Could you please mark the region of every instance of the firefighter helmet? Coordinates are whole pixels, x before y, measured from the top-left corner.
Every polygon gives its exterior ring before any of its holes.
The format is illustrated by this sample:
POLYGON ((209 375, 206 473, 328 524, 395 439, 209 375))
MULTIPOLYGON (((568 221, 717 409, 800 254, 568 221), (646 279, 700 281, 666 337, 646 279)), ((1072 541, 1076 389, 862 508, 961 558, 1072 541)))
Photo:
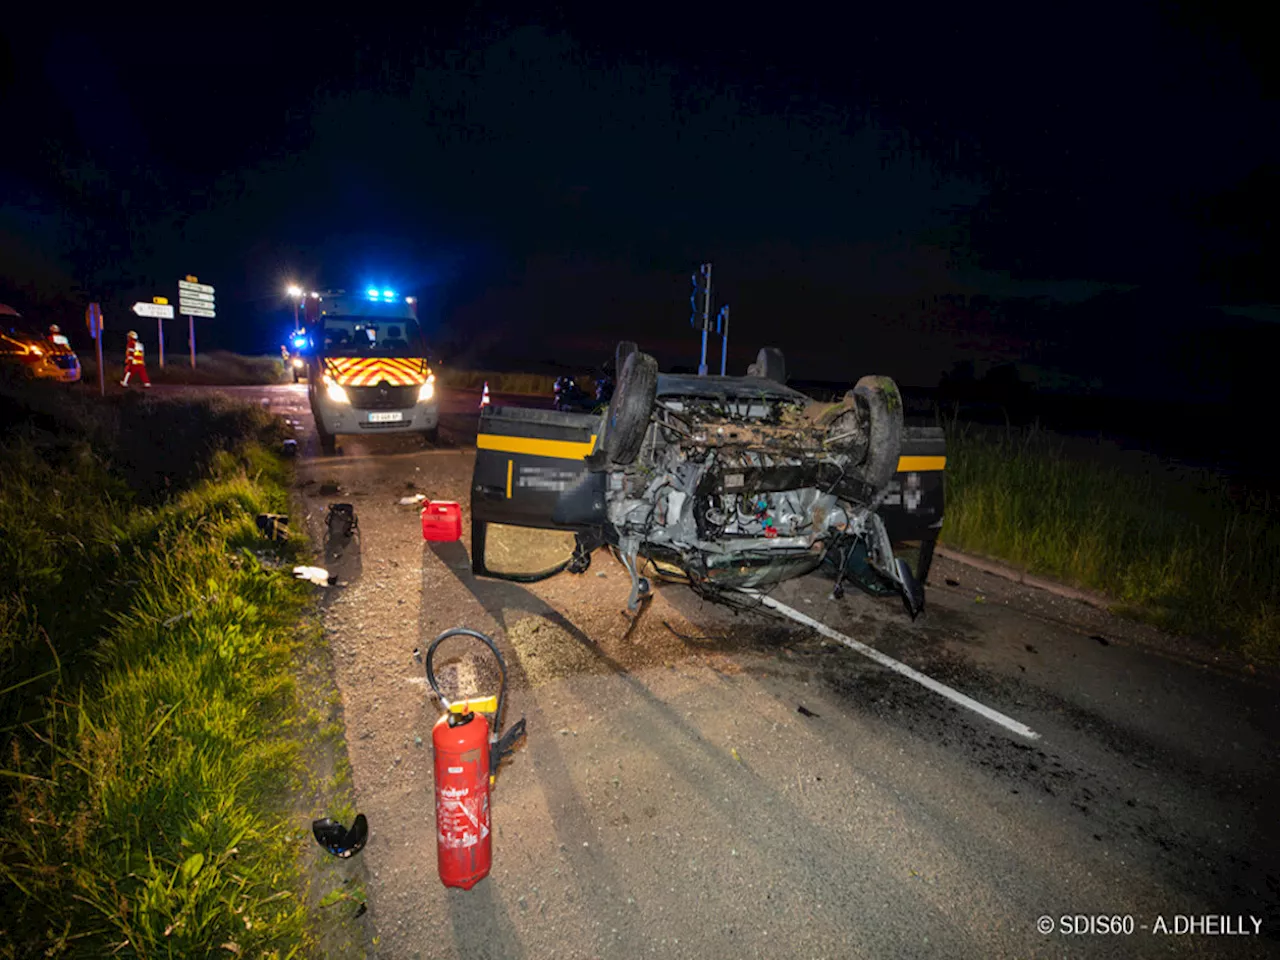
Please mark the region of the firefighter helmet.
POLYGON ((127 334, 127 339, 138 339, 138 335, 136 331, 130 330, 127 334))
POLYGON ((61 332, 58 324, 52 324, 49 329, 51 334, 57 334, 61 332))

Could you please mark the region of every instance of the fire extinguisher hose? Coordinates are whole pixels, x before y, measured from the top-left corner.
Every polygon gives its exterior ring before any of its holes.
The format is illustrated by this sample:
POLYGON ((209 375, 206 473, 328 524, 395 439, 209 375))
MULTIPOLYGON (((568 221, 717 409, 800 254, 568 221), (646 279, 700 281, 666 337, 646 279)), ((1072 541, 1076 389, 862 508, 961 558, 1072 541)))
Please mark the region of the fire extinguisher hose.
POLYGON ((434 671, 433 660, 436 649, 444 640, 457 636, 467 636, 481 641, 487 645, 495 656, 499 666, 501 682, 495 711, 493 731, 496 736, 502 727, 504 705, 507 686, 507 672, 504 659, 493 640, 481 632, 465 627, 456 627, 441 633, 430 645, 424 658, 427 680, 433 691, 440 700, 447 712, 449 708, 449 701, 441 691, 434 671))

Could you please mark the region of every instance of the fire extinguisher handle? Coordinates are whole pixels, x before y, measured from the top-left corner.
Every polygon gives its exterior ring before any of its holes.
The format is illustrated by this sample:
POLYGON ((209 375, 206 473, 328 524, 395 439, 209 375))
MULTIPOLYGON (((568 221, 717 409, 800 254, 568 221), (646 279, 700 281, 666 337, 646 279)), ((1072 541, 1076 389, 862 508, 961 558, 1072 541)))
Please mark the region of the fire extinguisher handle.
POLYGON ((488 646, 494 655, 499 665, 501 684, 498 694, 493 729, 495 734, 501 729, 507 681, 507 674, 505 662, 497 646, 491 638, 481 632, 465 627, 457 627, 442 632, 429 646, 424 658, 427 681, 447 711, 449 702, 440 689, 434 672, 433 657, 439 645, 445 640, 455 636, 465 636, 480 640, 488 646))

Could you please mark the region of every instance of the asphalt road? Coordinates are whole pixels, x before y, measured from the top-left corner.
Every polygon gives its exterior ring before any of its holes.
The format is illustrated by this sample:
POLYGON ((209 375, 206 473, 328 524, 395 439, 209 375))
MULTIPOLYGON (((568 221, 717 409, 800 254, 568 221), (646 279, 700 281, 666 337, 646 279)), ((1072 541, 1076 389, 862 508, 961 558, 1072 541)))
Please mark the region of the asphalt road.
MULTIPOLYGON (((1191 644, 945 560, 934 565, 925 616, 912 623, 896 601, 850 595, 832 602, 829 583, 817 576, 785 584, 774 597, 1034 730, 1031 741, 804 627, 760 612, 738 613, 707 605, 679 586, 660 586, 637 619, 623 613, 629 583, 621 567, 602 551, 588 572, 528 586, 471 577, 467 543, 423 544, 417 509, 396 502, 412 492, 467 503, 477 396, 448 397, 441 450, 390 437, 341 439, 339 457, 319 458, 303 391, 291 386, 237 391, 298 421, 303 441, 298 493, 318 545, 328 503, 354 503, 361 532, 349 545, 324 545, 341 585, 322 591, 359 801, 372 830, 360 867, 368 872, 370 954, 381 957, 1116 957, 1280 955, 1278 685, 1191 644), (469 893, 444 889, 436 879, 430 735, 437 712, 413 653, 441 631, 460 624, 492 632, 506 651, 513 675, 508 718, 528 717, 528 742, 500 772, 493 798, 494 872, 469 893)), ((484 680, 484 669, 460 655, 445 666, 459 679, 484 680)))

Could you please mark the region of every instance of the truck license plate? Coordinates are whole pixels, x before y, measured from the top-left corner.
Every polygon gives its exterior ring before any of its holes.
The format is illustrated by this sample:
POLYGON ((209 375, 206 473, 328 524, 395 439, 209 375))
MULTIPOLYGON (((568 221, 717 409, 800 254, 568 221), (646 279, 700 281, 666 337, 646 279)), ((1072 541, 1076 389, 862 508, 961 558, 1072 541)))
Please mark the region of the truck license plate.
POLYGON ((403 420, 403 415, 401 411, 395 411, 393 412, 373 412, 369 413, 368 418, 369 422, 397 422, 403 420))

